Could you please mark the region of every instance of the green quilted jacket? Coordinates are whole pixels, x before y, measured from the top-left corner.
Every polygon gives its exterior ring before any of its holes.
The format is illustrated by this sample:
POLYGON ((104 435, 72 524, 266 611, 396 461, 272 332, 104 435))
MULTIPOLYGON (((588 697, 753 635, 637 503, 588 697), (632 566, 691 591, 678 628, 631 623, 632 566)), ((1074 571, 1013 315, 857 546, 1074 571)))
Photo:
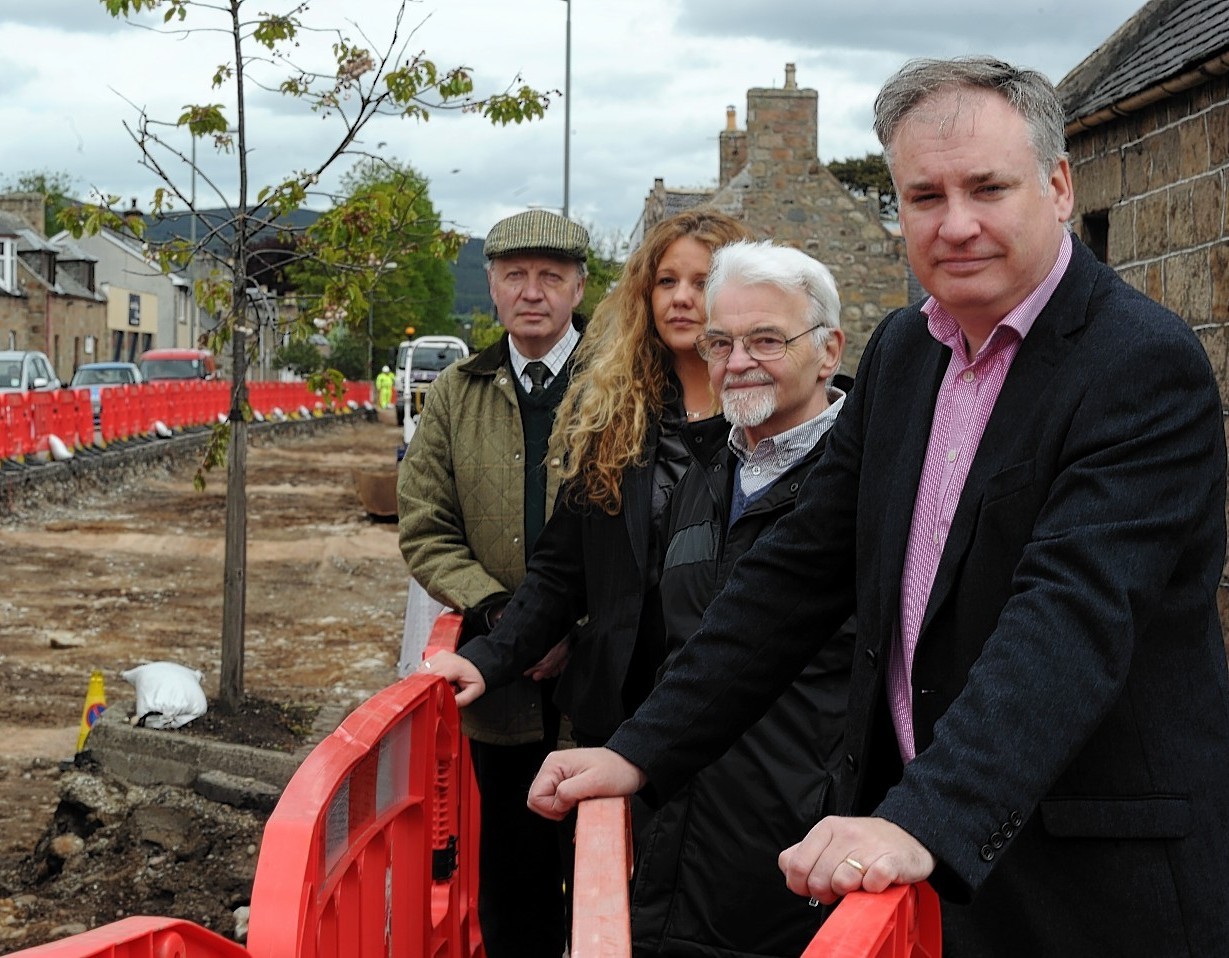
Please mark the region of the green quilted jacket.
MULTIPOLYGON (((410 573, 435 600, 463 613, 502 593, 511 594, 525 575, 523 520, 525 454, 521 420, 505 335, 499 342, 468 359, 446 368, 428 391, 421 418, 398 471, 399 543, 410 573)), ((521 744, 542 739, 540 695, 533 681, 523 678, 486 694, 462 713, 465 734, 490 744, 521 744)), ((560 461, 553 458, 547 465, 547 507, 552 507, 559 487, 560 461)))

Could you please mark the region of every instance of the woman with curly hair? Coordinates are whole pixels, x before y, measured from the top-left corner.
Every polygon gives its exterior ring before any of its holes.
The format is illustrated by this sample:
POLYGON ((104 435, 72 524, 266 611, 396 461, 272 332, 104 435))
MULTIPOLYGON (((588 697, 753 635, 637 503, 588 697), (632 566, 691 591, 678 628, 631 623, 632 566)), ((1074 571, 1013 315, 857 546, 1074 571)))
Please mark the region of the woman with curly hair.
POLYGON ((689 458, 678 432, 684 422, 714 415, 720 410, 709 386, 708 368, 694 346, 705 327, 704 286, 712 253, 721 246, 750 236, 744 225, 715 210, 695 209, 676 215, 654 227, 628 261, 616 288, 598 305, 577 350, 572 380, 558 410, 550 455, 563 457, 566 484, 531 556, 526 575, 488 635, 470 640, 457 655, 440 654, 423 667, 458 685, 458 705, 465 705, 522 674, 543 678, 555 668, 545 654, 577 624, 554 697, 580 745, 601 745, 648 693, 665 650, 658 584, 661 564, 659 525, 673 487, 684 471, 689 458))

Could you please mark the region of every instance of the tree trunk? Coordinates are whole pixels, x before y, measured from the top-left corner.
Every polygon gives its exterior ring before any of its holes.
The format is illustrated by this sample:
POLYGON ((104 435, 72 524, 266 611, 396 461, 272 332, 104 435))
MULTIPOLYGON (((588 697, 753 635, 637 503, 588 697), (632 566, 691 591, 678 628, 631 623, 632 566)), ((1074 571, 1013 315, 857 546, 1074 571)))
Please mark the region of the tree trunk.
POLYGON ((242 413, 246 400, 246 334, 242 331, 242 318, 236 328, 232 339, 233 365, 229 426, 230 430, 227 459, 227 505, 226 509, 222 638, 222 658, 220 680, 220 696, 223 707, 231 711, 237 710, 244 698, 244 655, 246 584, 246 483, 247 424, 242 413))

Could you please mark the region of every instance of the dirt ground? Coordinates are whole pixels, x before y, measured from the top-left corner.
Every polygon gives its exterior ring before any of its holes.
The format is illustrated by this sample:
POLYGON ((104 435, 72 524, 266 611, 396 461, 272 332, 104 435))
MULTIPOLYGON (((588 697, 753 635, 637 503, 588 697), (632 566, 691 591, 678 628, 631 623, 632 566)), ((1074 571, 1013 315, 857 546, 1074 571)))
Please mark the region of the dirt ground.
MULTIPOLYGON (((217 694, 220 640, 225 474, 214 472, 204 493, 192 489, 192 465, 101 493, 71 507, 55 506, 0 525, 0 809, 0 954, 132 914, 159 914, 190 918, 232 934, 231 913, 250 882, 263 818, 258 815, 222 815, 191 795, 127 794, 84 770, 61 768, 73 755, 90 671, 103 670, 109 707, 131 706, 135 693, 119 673, 145 661, 168 660, 201 670, 209 699, 217 694), (151 808, 143 821, 120 823, 115 803, 151 808), (180 820, 213 823, 184 834, 180 820), (222 859, 226 881, 205 865, 222 859)), ((354 490, 350 470, 391 468, 400 434, 398 427, 356 417, 308 436, 252 439, 248 467, 249 518, 244 691, 251 697, 304 706, 363 698, 395 680, 407 576, 397 546, 396 523, 367 516, 354 490)))

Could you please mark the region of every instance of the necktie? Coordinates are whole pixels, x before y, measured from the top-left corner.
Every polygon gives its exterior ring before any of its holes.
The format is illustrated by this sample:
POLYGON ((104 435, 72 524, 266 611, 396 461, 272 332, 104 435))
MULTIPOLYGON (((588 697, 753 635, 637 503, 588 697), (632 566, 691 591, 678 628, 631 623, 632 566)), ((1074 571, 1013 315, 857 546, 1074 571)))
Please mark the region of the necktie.
POLYGON ((531 361, 526 364, 524 372, 531 379, 532 387, 529 392, 529 396, 540 396, 546 389, 545 382, 551 371, 543 361, 531 361))

